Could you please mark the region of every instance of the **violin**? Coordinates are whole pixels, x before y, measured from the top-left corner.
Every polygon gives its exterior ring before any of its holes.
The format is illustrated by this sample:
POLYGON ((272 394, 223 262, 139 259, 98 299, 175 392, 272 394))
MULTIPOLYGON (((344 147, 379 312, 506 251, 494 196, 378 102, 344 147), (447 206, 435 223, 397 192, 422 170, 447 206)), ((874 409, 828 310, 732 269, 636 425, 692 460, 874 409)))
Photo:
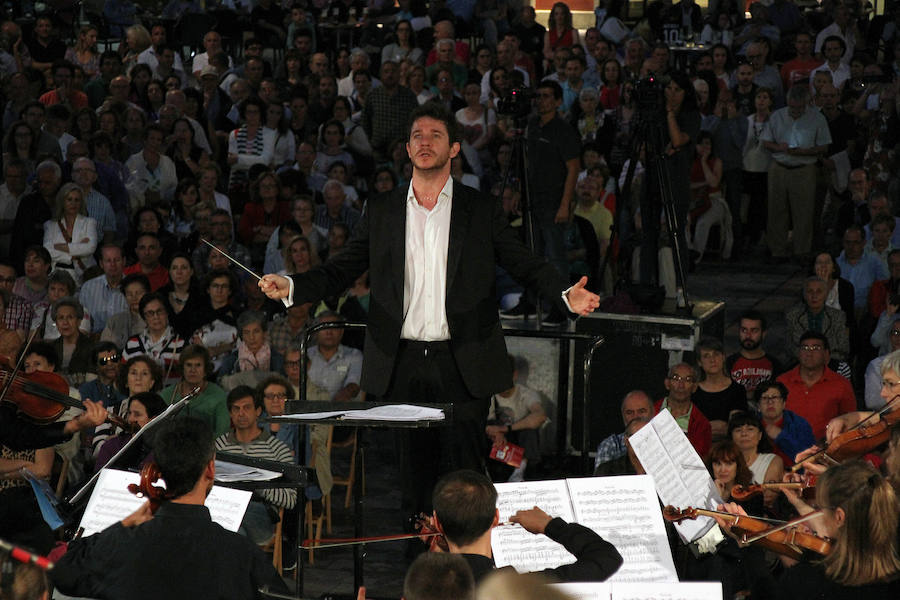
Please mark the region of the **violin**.
POLYGON ((873 451, 880 446, 890 441, 892 428, 900 422, 900 405, 894 404, 900 395, 893 398, 879 411, 865 418, 852 428, 842 433, 836 437, 822 449, 798 462, 791 468, 791 472, 797 472, 807 462, 814 459, 823 459, 830 464, 836 464, 853 458, 857 458, 873 451), (873 421, 876 416, 880 417, 878 421, 873 421))
POLYGON ((815 501, 815 484, 816 478, 811 475, 808 480, 804 482, 775 482, 756 484, 745 486, 739 484, 732 487, 731 492, 732 498, 737 501, 743 501, 769 490, 781 490, 788 489, 797 490, 801 497, 807 501, 815 501))
POLYGON ((161 472, 158 466, 155 462, 151 462, 144 465, 140 472, 140 480, 139 484, 129 484, 127 487, 128 491, 137 496, 145 498, 149 501, 151 513, 155 513, 164 501, 172 498, 171 494, 167 491, 165 487, 154 485, 161 477, 161 472))
POLYGON ((441 532, 437 530, 432 516, 421 513, 414 518, 414 527, 420 540, 428 546, 428 552, 449 552, 449 547, 446 539, 441 532))
MULTIPOLYGON (((7 390, 1 399, 16 405, 20 413, 37 424, 44 425, 54 422, 70 407, 85 408, 82 402, 68 395, 69 385, 65 378, 57 373, 42 371, 27 373, 14 369, 7 358, 0 354, 0 389, 7 390)), ((133 431, 133 426, 117 415, 107 414, 107 421, 127 431, 133 431)))
POLYGON ((663 517, 670 522, 679 522, 686 519, 695 519, 699 516, 719 517, 727 522, 732 533, 737 536, 739 545, 745 546, 751 543, 757 543, 761 546, 774 552, 795 559, 801 559, 804 549, 826 556, 831 550, 831 540, 794 529, 781 529, 768 532, 772 525, 756 518, 723 512, 694 508, 679 509, 670 505, 663 508, 663 517), (749 539, 764 536, 754 541, 749 539))

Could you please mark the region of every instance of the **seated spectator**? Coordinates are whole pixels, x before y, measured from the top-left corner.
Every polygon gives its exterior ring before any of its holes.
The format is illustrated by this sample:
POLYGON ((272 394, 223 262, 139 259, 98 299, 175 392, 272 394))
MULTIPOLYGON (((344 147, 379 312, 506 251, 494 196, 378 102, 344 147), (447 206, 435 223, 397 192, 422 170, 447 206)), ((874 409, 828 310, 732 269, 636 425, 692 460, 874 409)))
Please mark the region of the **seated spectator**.
MULTIPOLYGON (((761 383, 774 380, 781 371, 781 365, 775 357, 768 355, 762 345, 766 334, 766 318, 756 310, 750 310, 742 314, 739 320, 739 333, 740 351, 729 356, 726 361, 726 367, 732 379, 745 389, 748 400, 753 398, 756 389, 761 383)), ((751 406, 755 410, 759 407, 751 406)))
POLYGON ((605 253, 609 243, 613 221, 613 213, 600 202, 601 194, 605 194, 595 178, 587 177, 578 183, 576 188, 577 198, 577 205, 575 209, 575 214, 589 221, 596 236, 601 256, 605 253))
MULTIPOLYGON (((218 437, 215 443, 216 451, 234 453, 256 458, 289 463, 294 462, 294 456, 291 450, 282 442, 258 425, 263 406, 262 398, 250 387, 242 385, 232 390, 227 396, 226 403, 230 417, 232 430, 218 437)), ((270 541, 274 535, 277 518, 273 518, 273 508, 276 516, 279 508, 291 509, 296 503, 296 490, 289 488, 270 488, 259 490, 257 499, 251 501, 247 508, 238 533, 247 536, 254 544, 263 545, 270 541)))
MULTIPOLYGON (((48 294, 45 302, 34 305, 35 312, 31 327, 31 331, 36 331, 37 338, 52 342, 61 336, 52 315, 51 306, 62 298, 74 296, 77 291, 76 284, 68 271, 60 269, 53 272, 48 279, 48 294)), ((86 335, 91 335, 92 323, 91 316, 82 308, 83 316, 78 326, 79 330, 86 335)))
POLYGON ((214 373, 210 354, 206 347, 199 345, 189 345, 182 350, 178 358, 182 379, 178 382, 163 389, 159 394, 166 404, 171 405, 196 389, 200 391, 193 397, 187 407, 183 410, 182 415, 192 416, 206 422, 219 435, 226 433, 230 425, 228 410, 225 403, 226 393, 221 387, 208 380, 214 373))
POLYGON ((121 285, 121 290, 127 305, 127 310, 112 315, 108 319, 100 337, 101 341, 108 341, 113 343, 119 348, 123 347, 129 338, 138 334, 145 329, 146 325, 139 311, 139 305, 143 296, 150 293, 150 283, 146 276, 139 274, 134 274, 123 277, 121 285))
POLYGON ((173 139, 166 154, 173 162, 179 182, 184 179, 195 179, 199 178, 202 170, 209 160, 209 154, 194 141, 195 133, 190 121, 183 117, 175 120, 173 132, 173 139))
POLYGON ((840 310, 845 314, 847 326, 853 329, 856 325, 856 315, 853 307, 855 294, 853 284, 842 277, 841 268, 830 253, 823 252, 816 255, 809 275, 814 275, 826 282, 826 295, 825 306, 840 310))
POLYGON ((102 402, 103 406, 109 409, 118 408, 121 401, 125 399, 124 393, 117 388, 116 384, 122 363, 119 351, 115 344, 101 341, 93 345, 91 353, 91 362, 97 377, 80 385, 78 389, 82 398, 92 399, 96 402, 102 402))
POLYGON ((74 70, 72 64, 64 60, 60 60, 53 63, 52 72, 54 88, 39 97, 39 101, 48 107, 59 104, 65 104, 72 110, 77 110, 88 106, 87 96, 73 85, 74 70))
POLYGON ((895 249, 892 243, 892 238, 896 224, 893 216, 889 215, 879 214, 874 217, 870 223, 871 237, 866 243, 864 253, 877 258, 881 261, 886 269, 888 265, 887 260, 889 253, 895 249))
POLYGON ((39 133, 32 129, 30 125, 24 121, 20 120, 11 124, 7 131, 3 141, 3 160, 5 164, 18 159, 20 168, 22 168, 26 177, 34 173, 38 160, 38 141, 39 133))
POLYGON ((355 164, 353 157, 345 148, 344 144, 345 140, 345 132, 343 124, 333 119, 323 124, 319 141, 319 149, 316 155, 316 167, 321 174, 326 174, 331 164, 340 161, 352 169, 355 164))
POLYGON ((162 254, 161 238, 150 231, 144 231, 137 236, 135 251, 137 258, 137 262, 123 270, 124 275, 141 274, 148 278, 151 285, 151 290, 155 292, 169 283, 168 271, 160 262, 162 254))
MULTIPOLYGON (((327 328, 316 333, 316 345, 308 349, 309 369, 309 380, 328 392, 332 401, 348 401, 354 399, 360 392, 359 384, 362 366, 362 354, 359 350, 345 346, 341 343, 344 332, 342 328, 327 328)), ((344 322, 344 318, 333 311, 324 311, 318 315, 316 324, 330 322, 344 322)))
POLYGON ((71 386, 76 387, 83 383, 89 373, 93 373, 95 367, 92 358, 92 343, 88 335, 79 330, 79 326, 84 317, 83 309, 75 297, 67 296, 56 301, 51 308, 51 317, 60 335, 54 340, 53 345, 59 359, 57 367, 57 372, 64 376, 71 386))
POLYGON ((266 128, 263 120, 266 109, 266 104, 254 96, 247 99, 238 106, 242 124, 228 136, 228 163, 231 168, 231 174, 228 187, 232 202, 238 202, 239 207, 244 204, 239 199, 245 199, 249 181, 249 171, 251 166, 259 164, 267 167, 271 165, 274 152, 275 132, 266 128))
MULTIPOLYGON (((126 183, 130 198, 130 203, 132 210, 145 206, 156 207, 164 200, 171 200, 177 184, 177 175, 174 162, 167 156, 163 154, 163 144, 166 133, 162 127, 156 124, 150 124, 144 130, 143 147, 141 151, 130 156, 127 160, 125 165, 130 174, 129 179, 126 183)), ((128 129, 128 121, 126 117, 126 129, 128 129)))
POLYGON ((289 208, 287 203, 280 200, 281 184, 278 177, 272 171, 265 171, 254 180, 250 188, 250 194, 251 202, 246 204, 237 229, 241 240, 247 247, 254 263, 263 263, 265 248, 277 226, 289 219, 289 208))
MULTIPOLYGON (((107 465, 114 455, 124 448, 133 436, 137 432, 166 409, 166 404, 160 396, 153 392, 141 392, 128 399, 128 406, 126 420, 134 429, 130 432, 116 435, 106 440, 96 455, 93 471, 98 472, 107 465)), ((113 468, 124 470, 135 469, 139 470, 146 464, 154 461, 153 451, 145 435, 142 441, 117 460, 113 468)))
POLYGON ((272 348, 267 338, 268 321, 264 313, 254 310, 245 310, 237 319, 237 329, 239 338, 235 349, 229 354, 224 357, 219 373, 219 377, 246 372, 266 373, 271 372, 283 372, 283 356, 272 348))
POLYGON ((723 241, 721 253, 723 259, 729 258, 733 241, 730 222, 733 217, 722 197, 721 188, 723 166, 721 158, 712 155, 712 138, 710 132, 702 131, 698 136, 695 148, 695 155, 690 173, 690 184, 692 196, 692 208, 688 214, 688 230, 691 223, 695 224, 692 246, 693 251, 697 253, 695 263, 701 260, 706 249, 709 233, 713 225, 719 224, 723 241))
POLYGON ((382 62, 391 61, 398 63, 404 59, 408 59, 417 64, 424 63, 424 54, 421 49, 416 46, 416 40, 411 23, 406 19, 400 19, 394 27, 395 41, 384 46, 381 51, 381 58, 382 62))
POLYGON ((168 269, 169 283, 158 290, 165 295, 172 313, 172 325, 176 332, 184 339, 189 339, 194 330, 198 311, 204 306, 204 301, 196 279, 189 255, 183 252, 178 252, 170 259, 168 269))
POLYGON ((785 408, 789 393, 787 388, 783 383, 775 381, 762 382, 756 389, 754 396, 755 402, 759 409, 763 428, 766 435, 774 447, 774 451, 782 460, 785 467, 793 466, 795 455, 816 443, 811 427, 806 419, 785 408))
POLYGON ((708 419, 691 401, 692 395, 696 392, 699 376, 696 369, 687 363, 679 363, 669 368, 668 374, 665 380, 665 386, 668 392, 667 396, 656 402, 654 409, 657 414, 664 409, 668 409, 701 458, 705 457, 709 451, 711 444, 711 427, 708 419))
POLYGON ((889 275, 887 268, 878 258, 864 253, 865 236, 861 227, 857 225, 851 225, 844 231, 843 242, 843 250, 836 260, 841 270, 841 276, 851 283, 854 289, 854 310, 858 318, 865 312, 869 290, 876 280, 888 279, 889 275))
POLYGON ((346 197, 342 183, 335 180, 328 180, 323 187, 324 204, 317 206, 314 221, 318 227, 328 230, 335 223, 342 223, 352 230, 360 219, 360 214, 346 202, 346 197))
MULTIPOLYGON (((629 442, 629 438, 651 421, 649 416, 634 417, 626 426, 623 434, 615 434, 622 438, 623 453, 617 458, 606 461, 599 464, 595 463, 594 476, 605 476, 628 475, 645 474, 644 469, 629 442)), ((652 403, 648 400, 652 412, 652 403)))
POLYGON ((12 292, 36 307, 47 303, 46 299, 48 291, 48 277, 52 268, 52 259, 47 249, 41 246, 34 245, 25 249, 24 275, 18 278, 12 288, 12 292))
POLYGON ((717 441, 724 438, 727 434, 728 424, 732 414, 741 411, 746 411, 748 407, 746 390, 739 384, 731 379, 730 375, 725 369, 725 358, 723 345, 720 340, 712 337, 704 337, 697 345, 699 364, 702 374, 697 389, 691 396, 691 400, 710 422, 712 438, 717 441))
POLYGON ((518 372, 515 357, 507 355, 513 374, 513 387, 492 396, 485 433, 495 447, 503 447, 508 442, 521 446, 524 450, 524 456, 520 466, 514 469, 507 465, 494 461, 489 461, 489 470, 495 478, 500 477, 500 481, 523 481, 527 465, 534 465, 540 462, 540 443, 539 430, 547 420, 540 396, 537 392, 517 382, 518 372))
POLYGON ((87 215, 84 194, 81 187, 74 183, 64 184, 57 194, 53 221, 49 220, 44 223, 44 239, 43 244, 50 254, 54 268, 63 268, 69 270, 76 281, 80 285, 83 272, 96 264, 93 254, 97 247, 99 240, 96 221, 87 215))
POLYGON ((433 32, 435 43, 435 47, 430 50, 425 61, 426 66, 430 66, 439 60, 437 45, 440 40, 447 39, 454 41, 453 57, 453 61, 461 65, 468 65, 470 61, 470 48, 467 42, 456 39, 455 28, 452 21, 448 20, 436 21, 433 28, 433 32))
MULTIPOLYGON (((124 259, 126 263, 132 263, 139 262, 137 251, 138 239, 146 234, 155 236, 158 241, 160 248, 159 260, 166 263, 174 253, 179 251, 178 239, 167 229, 166 224, 159 210, 149 207, 143 207, 134 212, 129 229, 129 235, 123 247, 124 259)), ((135 272, 134 264, 129 264, 130 271, 135 272)))
POLYGON ((811 331, 819 333, 828 340, 829 357, 839 361, 844 361, 848 358, 850 349, 849 334, 844 313, 825 304, 827 283, 818 277, 812 276, 805 280, 802 302, 788 309, 785 314, 787 325, 787 344, 789 348, 796 348, 801 344, 802 336, 811 331))
POLYGON ((284 247, 282 252, 283 256, 284 270, 284 274, 295 274, 304 273, 308 271, 319 264, 319 258, 317 253, 313 252, 311 245, 308 239, 303 236, 297 235, 284 247))
POLYGON ((786 407, 808 421, 817 440, 825 437, 825 427, 829 420, 844 413, 855 411, 856 401, 852 387, 849 381, 827 367, 830 356, 830 346, 828 338, 821 333, 808 331, 801 335, 797 348, 798 366, 780 376, 777 380, 785 385, 789 392, 786 407))
MULTIPOLYGON (((655 415, 654 402, 643 390, 633 390, 625 395, 621 404, 621 411, 623 422, 627 426, 636 419, 644 419, 648 421, 655 415)), ((595 459, 595 470, 603 464, 623 457, 626 453, 625 436, 621 433, 608 436, 598 446, 595 459)))
POLYGON ((122 354, 124 360, 141 355, 147 356, 159 365, 164 374, 163 384, 169 385, 178 381, 180 374, 176 365, 180 353, 185 344, 184 340, 176 333, 169 323, 169 310, 165 296, 158 292, 152 292, 141 298, 139 305, 139 311, 146 324, 144 331, 128 339, 125 344, 122 354))

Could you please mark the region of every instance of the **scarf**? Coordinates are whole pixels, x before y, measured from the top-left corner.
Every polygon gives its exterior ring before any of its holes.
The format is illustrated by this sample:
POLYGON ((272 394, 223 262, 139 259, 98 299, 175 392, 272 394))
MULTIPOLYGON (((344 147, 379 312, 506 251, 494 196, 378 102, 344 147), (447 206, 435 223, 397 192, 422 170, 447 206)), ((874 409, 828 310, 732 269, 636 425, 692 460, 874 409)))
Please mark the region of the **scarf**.
POLYGON ((255 354, 249 350, 243 340, 237 341, 238 359, 238 371, 242 372, 255 370, 270 371, 271 348, 268 343, 264 343, 263 345, 255 354))

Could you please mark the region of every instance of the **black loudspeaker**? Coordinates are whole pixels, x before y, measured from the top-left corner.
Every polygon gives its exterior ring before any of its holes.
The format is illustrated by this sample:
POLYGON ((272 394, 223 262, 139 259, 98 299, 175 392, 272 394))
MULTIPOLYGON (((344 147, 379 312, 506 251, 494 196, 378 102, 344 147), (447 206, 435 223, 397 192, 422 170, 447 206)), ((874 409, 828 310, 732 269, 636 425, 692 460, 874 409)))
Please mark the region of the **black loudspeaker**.
POLYGON ((664 380, 670 365, 680 362, 695 363, 694 348, 701 337, 709 336, 723 339, 725 327, 725 304, 717 301, 696 301, 692 315, 624 315, 609 313, 595 313, 576 322, 577 332, 603 335, 604 342, 595 349, 589 371, 584 368, 582 360, 591 348, 589 342, 579 340, 575 342, 576 363, 574 372, 572 416, 570 423, 571 446, 583 453, 595 451, 599 442, 611 434, 621 432, 624 428, 620 411, 620 403, 625 394, 634 389, 644 389, 655 401, 665 396, 664 380), (585 403, 585 376, 588 372, 589 397, 585 403))

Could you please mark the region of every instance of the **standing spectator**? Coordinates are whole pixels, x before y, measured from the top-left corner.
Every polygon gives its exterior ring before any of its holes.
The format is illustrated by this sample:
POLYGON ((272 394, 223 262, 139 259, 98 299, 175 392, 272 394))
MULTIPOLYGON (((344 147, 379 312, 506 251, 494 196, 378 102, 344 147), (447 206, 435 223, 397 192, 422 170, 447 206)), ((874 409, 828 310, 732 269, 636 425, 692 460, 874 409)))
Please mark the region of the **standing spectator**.
POLYGON ((781 107, 784 103, 784 94, 781 76, 778 71, 771 64, 767 64, 767 60, 770 46, 768 40, 762 39, 750 44, 746 56, 753 70, 753 83, 759 87, 765 87, 771 89, 774 95, 775 107, 781 107))
POLYGON ((55 88, 40 96, 39 101, 47 106, 62 104, 73 111, 89 106, 87 96, 81 91, 73 86, 73 66, 67 61, 61 60, 53 63, 52 74, 55 88))
POLYGON ((100 66, 100 56, 96 44, 98 32, 97 26, 88 24, 90 25, 83 25, 79 30, 76 42, 74 46, 67 49, 64 58, 72 64, 81 67, 84 72, 86 80, 90 80, 99 74, 100 66))
POLYGON ((62 181, 62 171, 59 165, 50 159, 39 164, 36 170, 35 183, 35 191, 23 197, 16 212, 12 232, 10 244, 10 257, 14 264, 21 268, 24 263, 24 249, 33 245, 43 245, 44 223, 52 218, 56 205, 56 197, 62 181))
POLYGON ((743 177, 742 186, 749 198, 747 213, 747 226, 745 230, 746 239, 743 244, 744 249, 748 250, 758 244, 766 228, 767 216, 767 199, 766 195, 768 174, 773 158, 761 138, 772 113, 774 102, 771 91, 764 88, 757 90, 754 100, 755 112, 747 117, 747 134, 743 150, 743 177))
POLYGON ((24 162, 17 159, 4 160, 4 182, 0 187, 0 255, 9 256, 13 228, 20 203, 26 191, 26 181, 28 170, 24 162))
POLYGON ((819 112, 809 107, 809 88, 805 86, 793 86, 788 94, 788 106, 774 112, 760 138, 773 154, 773 161, 768 174, 768 209, 767 240, 774 262, 784 262, 788 257, 789 248, 788 231, 788 220, 792 223, 793 254, 802 258, 811 251, 815 210, 816 168, 817 159, 823 154, 832 140, 824 116, 819 112))
POLYGON ((581 44, 578 30, 573 27, 572 14, 567 4, 557 1, 552 7, 549 18, 549 28, 544 38, 543 51, 545 63, 551 63, 554 59, 554 51, 558 48, 565 47, 569 48, 581 44))
MULTIPOLYGON (((574 209, 574 194, 579 168, 580 145, 576 131, 559 116, 558 110, 562 102, 562 89, 557 83, 544 80, 537 88, 537 115, 530 120, 526 134, 531 164, 542 166, 528 174, 533 204, 532 208, 535 219, 536 249, 546 257, 561 274, 569 273, 564 248, 564 230, 574 209)), ((534 309, 532 300, 523 298, 517 306, 502 314, 507 318, 526 318, 534 309)), ((555 310, 546 315, 547 323, 558 325, 563 322, 564 317, 555 310)))
POLYGON ((822 60, 816 58, 813 54, 812 35, 805 31, 800 31, 795 35, 794 46, 796 53, 795 57, 785 63, 781 69, 781 76, 784 89, 788 90, 796 83, 801 82, 807 85, 810 80, 813 70, 822 65, 822 60))
MULTIPOLYGON (((832 14, 833 22, 821 30, 816 37, 815 48, 815 53, 828 56, 825 45, 831 37, 835 37, 842 41, 843 53, 840 61, 849 66, 850 59, 854 55, 856 46, 859 40, 857 27, 848 7, 841 3, 835 3, 832 14)), ((840 87, 836 81, 835 86, 840 87)))
POLYGON ((843 58, 847 56, 845 40, 837 36, 829 36, 824 41, 822 48, 822 55, 825 61, 822 65, 814 69, 810 75, 810 84, 813 84, 816 74, 820 72, 826 72, 830 74, 832 79, 832 85, 840 90, 843 85, 850 77, 850 70, 848 62, 844 62, 843 58))

